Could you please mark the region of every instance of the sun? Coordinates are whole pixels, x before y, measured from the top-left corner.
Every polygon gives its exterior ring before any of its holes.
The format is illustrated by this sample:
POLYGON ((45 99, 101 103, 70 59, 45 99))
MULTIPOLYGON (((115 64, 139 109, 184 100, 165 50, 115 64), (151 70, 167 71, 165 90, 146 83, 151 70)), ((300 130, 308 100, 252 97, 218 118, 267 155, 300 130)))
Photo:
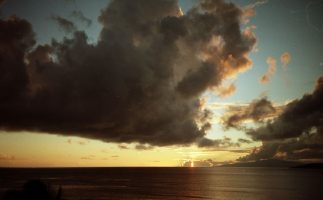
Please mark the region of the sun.
POLYGON ((194 161, 191 161, 190 166, 190 167, 194 167, 194 161))

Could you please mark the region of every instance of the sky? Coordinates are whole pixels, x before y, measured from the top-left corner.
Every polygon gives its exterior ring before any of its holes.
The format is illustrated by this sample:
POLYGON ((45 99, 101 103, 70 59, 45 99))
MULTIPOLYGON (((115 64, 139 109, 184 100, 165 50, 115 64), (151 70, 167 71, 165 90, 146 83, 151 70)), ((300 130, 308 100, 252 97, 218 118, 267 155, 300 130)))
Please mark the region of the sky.
POLYGON ((323 0, 231 0, 157 0, 153 1, 135 0, 24 0, 0 0, 0 7, 0 166, 5 167, 164 166, 213 166, 225 163, 254 161, 270 159, 295 160, 307 162, 322 161, 323 157, 323 50, 323 0))

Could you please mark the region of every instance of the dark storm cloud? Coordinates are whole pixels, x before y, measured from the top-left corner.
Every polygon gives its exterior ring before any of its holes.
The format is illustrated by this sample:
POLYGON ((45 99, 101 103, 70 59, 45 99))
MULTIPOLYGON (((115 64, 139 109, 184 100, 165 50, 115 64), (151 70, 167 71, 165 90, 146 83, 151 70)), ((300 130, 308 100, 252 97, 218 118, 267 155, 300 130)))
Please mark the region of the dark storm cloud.
POLYGON ((240 128, 244 127, 240 124, 247 120, 251 120, 255 122, 263 122, 265 118, 271 117, 276 113, 276 109, 272 104, 267 98, 263 98, 261 99, 257 99, 252 102, 247 106, 231 106, 227 112, 226 112, 222 118, 224 127, 227 128, 240 128))
POLYGON ((70 21, 69 20, 59 16, 53 15, 51 17, 52 21, 53 20, 58 24, 61 29, 67 33, 70 33, 76 31, 77 29, 74 23, 70 21))
POLYGON ((0 0, 0 7, 7 1, 5 0, 0 0))
POLYGON ((255 140, 270 140, 292 138, 300 136, 304 133, 309 132, 313 129, 317 130, 319 134, 322 134, 323 130, 323 77, 320 77, 317 82, 315 89, 312 94, 305 94, 301 99, 293 101, 286 105, 285 109, 280 116, 263 126, 257 129, 246 132, 255 140))
POLYGON ((91 26, 92 22, 92 20, 88 19, 90 18, 85 17, 83 13, 81 11, 77 10, 76 10, 72 12, 71 16, 79 20, 85 24, 85 25, 90 26, 91 26))
MULTIPOLYGON (((0 96, 1 108, 11 110, 12 113, 18 114, 20 104, 25 104, 24 97, 26 95, 28 87, 28 80, 27 67, 24 61, 25 53, 35 44, 34 35, 30 23, 25 20, 19 19, 16 17, 12 17, 6 20, 0 19, 0 78, 0 88, 1 94, 0 96)), ((7 112, 3 112, 4 115, 7 112)))
MULTIPOLYGON (((135 1, 119 0, 111 2, 107 8, 103 10, 99 19, 103 27, 97 44, 89 44, 84 32, 76 31, 73 36, 60 42, 54 41, 50 44, 34 47, 34 39, 30 24, 22 19, 1 20, 1 50, 0 69, 1 73, 0 126, 2 130, 13 131, 23 130, 86 137, 110 142, 129 143, 136 142, 141 144, 162 146, 167 145, 185 145, 197 142, 200 146, 218 145, 226 145, 231 142, 205 139, 206 132, 210 127, 210 112, 203 108, 199 95, 208 89, 219 86, 224 79, 248 69, 251 64, 248 55, 256 41, 251 30, 240 30, 241 10, 233 4, 222 1, 202 1, 186 15, 183 16, 176 0, 154 1, 139 0, 135 1)), ((54 17, 60 24, 64 24, 72 31, 74 26, 58 17, 54 17)))
POLYGON ((271 121, 267 122, 267 124, 256 129, 251 129, 246 133, 249 135, 255 140, 259 141, 263 141, 263 145, 260 148, 256 149, 249 155, 240 159, 241 160, 254 160, 274 158, 295 159, 323 159, 323 81, 323 77, 320 77, 317 82, 315 89, 311 94, 305 94, 301 99, 292 101, 291 103, 287 104, 285 110, 276 118, 271 121))
POLYGON ((239 158, 240 161, 253 161, 265 159, 273 159, 271 158, 290 160, 308 160, 323 159, 323 139, 322 134, 313 133, 315 134, 304 134, 297 138, 288 139, 277 141, 279 140, 273 141, 264 141, 262 146, 253 150, 249 155, 239 158))

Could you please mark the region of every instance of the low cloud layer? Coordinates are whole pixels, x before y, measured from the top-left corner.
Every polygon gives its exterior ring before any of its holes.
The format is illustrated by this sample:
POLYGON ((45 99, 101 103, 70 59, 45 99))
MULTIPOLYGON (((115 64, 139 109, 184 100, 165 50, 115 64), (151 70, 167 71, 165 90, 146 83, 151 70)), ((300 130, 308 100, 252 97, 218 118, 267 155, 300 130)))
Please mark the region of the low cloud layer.
POLYGON ((0 154, 0 161, 8 161, 15 160, 15 157, 11 155, 5 154, 0 154))
MULTIPOLYGON (((32 131, 91 138, 109 142, 129 143, 133 142, 158 146, 171 145, 183 145, 203 142, 218 142, 205 138, 207 130, 210 129, 209 112, 201 107, 200 95, 208 89, 220 86, 225 79, 249 69, 252 63, 248 57, 257 40, 250 29, 241 30, 242 10, 233 4, 222 0, 212 1, 202 1, 184 16, 175 0, 160 1, 126 0, 111 1, 107 8, 103 10, 99 19, 103 27, 97 44, 89 44, 84 32, 76 31, 71 38, 41 46, 35 46, 35 37, 31 25, 28 21, 14 17, 0 21, 0 72, 0 87, 2 95, 0 97, 0 129, 8 131, 32 131)), ((56 15, 53 19, 68 31, 74 31, 74 26, 56 15)))
POLYGON ((250 129, 246 132, 254 141, 261 141, 264 143, 260 148, 256 149, 249 155, 240 159, 241 160, 255 160, 272 158, 297 159, 323 159, 323 81, 323 77, 320 77, 317 81, 314 91, 310 94, 306 94, 300 99, 295 100, 287 104, 283 112, 276 118, 266 123, 265 125, 255 129, 250 129))
POLYGON ((208 159, 206 160, 199 160, 189 161, 185 161, 182 165, 182 167, 212 167, 217 165, 218 163, 212 160, 213 159, 208 159))

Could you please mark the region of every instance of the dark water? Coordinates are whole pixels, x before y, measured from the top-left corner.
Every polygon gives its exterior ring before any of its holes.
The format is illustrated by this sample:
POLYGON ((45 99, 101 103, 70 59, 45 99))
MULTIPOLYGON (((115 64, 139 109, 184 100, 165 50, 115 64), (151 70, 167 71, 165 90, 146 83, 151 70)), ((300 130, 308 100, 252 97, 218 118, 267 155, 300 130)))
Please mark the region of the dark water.
POLYGON ((195 199, 212 199, 257 200, 268 199, 272 200, 287 199, 310 199, 323 199, 323 170, 258 168, 222 168, 217 168, 85 168, 39 169, 0 169, 0 196, 9 188, 19 188, 26 180, 33 179, 41 179, 55 186, 61 185, 63 189, 63 198, 68 200, 81 199, 97 200, 102 199, 195 199))

